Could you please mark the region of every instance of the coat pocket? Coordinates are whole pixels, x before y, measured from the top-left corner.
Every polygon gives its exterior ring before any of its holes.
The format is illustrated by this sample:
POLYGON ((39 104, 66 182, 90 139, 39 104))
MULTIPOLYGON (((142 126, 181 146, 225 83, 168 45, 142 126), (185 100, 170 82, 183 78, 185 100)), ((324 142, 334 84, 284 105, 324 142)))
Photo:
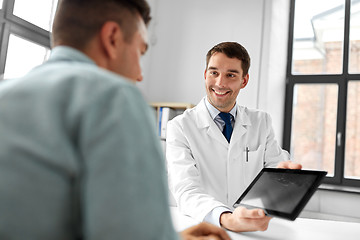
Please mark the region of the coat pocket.
POLYGON ((265 149, 263 145, 259 145, 256 149, 246 147, 244 151, 244 157, 245 161, 244 166, 244 176, 245 186, 248 186, 253 180, 256 176, 261 170, 264 166, 264 151, 265 149))

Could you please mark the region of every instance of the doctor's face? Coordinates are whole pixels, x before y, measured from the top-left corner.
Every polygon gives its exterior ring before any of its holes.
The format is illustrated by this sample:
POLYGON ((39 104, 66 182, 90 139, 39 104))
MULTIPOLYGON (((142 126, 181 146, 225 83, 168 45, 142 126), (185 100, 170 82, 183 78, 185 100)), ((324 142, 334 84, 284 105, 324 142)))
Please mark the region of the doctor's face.
POLYGON ((215 52, 209 60, 208 66, 204 73, 205 78, 205 82, 207 97, 210 103, 216 108, 222 112, 228 112, 234 107, 239 91, 246 86, 249 78, 249 74, 243 75, 243 71, 241 67, 241 60, 234 58, 229 58, 224 54, 219 52, 215 52))

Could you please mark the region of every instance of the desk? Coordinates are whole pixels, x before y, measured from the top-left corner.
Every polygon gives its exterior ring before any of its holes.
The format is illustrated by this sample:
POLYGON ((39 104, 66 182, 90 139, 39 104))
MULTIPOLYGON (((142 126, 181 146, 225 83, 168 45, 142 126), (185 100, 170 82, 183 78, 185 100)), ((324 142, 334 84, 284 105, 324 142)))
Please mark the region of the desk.
MULTIPOLYGON (((354 223, 311 219, 299 218, 294 221, 290 221, 277 218, 273 218, 270 222, 267 232, 258 232, 236 233, 228 231, 230 238, 236 240, 248 240, 252 239, 269 240, 310 240, 314 239, 335 240, 360 240, 360 223, 354 223)), ((180 231, 198 223, 193 219, 181 214, 176 207, 171 207, 171 213, 175 229, 180 231)))

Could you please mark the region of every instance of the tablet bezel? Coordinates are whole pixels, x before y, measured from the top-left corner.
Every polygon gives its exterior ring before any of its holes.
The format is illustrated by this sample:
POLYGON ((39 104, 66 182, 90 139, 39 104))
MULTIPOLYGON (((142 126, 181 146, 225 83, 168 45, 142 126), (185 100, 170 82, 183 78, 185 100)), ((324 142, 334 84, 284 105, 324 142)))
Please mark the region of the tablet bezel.
POLYGON ((304 170, 287 169, 275 168, 263 168, 251 183, 234 204, 233 207, 235 208, 239 206, 243 206, 247 208, 256 208, 263 209, 267 215, 283 218, 290 220, 295 220, 303 209, 312 196, 315 192, 320 184, 327 173, 326 171, 304 170), (247 205, 245 204, 241 204, 241 200, 250 192, 255 184, 260 178, 264 172, 273 173, 271 172, 282 173, 294 174, 307 175, 315 175, 316 179, 308 190, 291 213, 283 212, 269 209, 256 206, 247 205))

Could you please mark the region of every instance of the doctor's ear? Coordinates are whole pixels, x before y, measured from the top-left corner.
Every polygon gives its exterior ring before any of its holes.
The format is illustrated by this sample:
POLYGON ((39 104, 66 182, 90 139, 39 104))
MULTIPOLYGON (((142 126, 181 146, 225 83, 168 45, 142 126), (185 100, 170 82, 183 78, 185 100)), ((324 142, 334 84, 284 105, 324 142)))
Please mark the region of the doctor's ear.
POLYGON ((243 78, 242 80, 241 89, 245 87, 248 83, 249 79, 249 74, 246 74, 243 78))
POLYGON ((205 69, 204 74, 204 78, 206 81, 206 77, 207 69, 205 69))

